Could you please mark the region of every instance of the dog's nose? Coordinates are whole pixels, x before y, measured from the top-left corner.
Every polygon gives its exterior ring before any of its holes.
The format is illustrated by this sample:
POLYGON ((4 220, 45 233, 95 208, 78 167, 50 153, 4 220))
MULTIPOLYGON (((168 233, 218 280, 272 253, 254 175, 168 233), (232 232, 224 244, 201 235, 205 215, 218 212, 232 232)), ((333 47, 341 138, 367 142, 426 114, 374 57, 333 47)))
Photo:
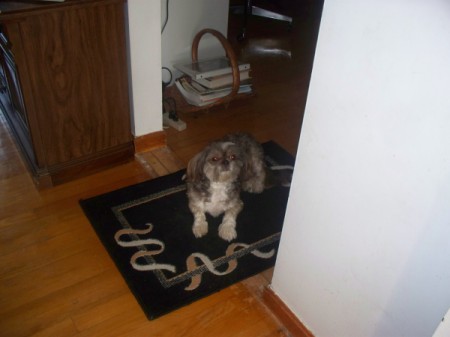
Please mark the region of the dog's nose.
POLYGON ((222 164, 223 166, 228 167, 229 165, 229 161, 225 159, 222 161, 222 164))

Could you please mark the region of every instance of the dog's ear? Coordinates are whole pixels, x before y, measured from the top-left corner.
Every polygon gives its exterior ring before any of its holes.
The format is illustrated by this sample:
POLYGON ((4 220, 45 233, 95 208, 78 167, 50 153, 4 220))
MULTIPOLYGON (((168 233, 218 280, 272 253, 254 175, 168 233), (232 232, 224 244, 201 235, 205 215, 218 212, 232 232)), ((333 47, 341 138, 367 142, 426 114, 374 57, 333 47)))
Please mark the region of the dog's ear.
POLYGON ((187 181, 194 182, 203 180, 205 176, 204 173, 203 169, 205 164, 206 156, 206 151, 202 151, 194 156, 189 162, 187 168, 186 175, 187 181))

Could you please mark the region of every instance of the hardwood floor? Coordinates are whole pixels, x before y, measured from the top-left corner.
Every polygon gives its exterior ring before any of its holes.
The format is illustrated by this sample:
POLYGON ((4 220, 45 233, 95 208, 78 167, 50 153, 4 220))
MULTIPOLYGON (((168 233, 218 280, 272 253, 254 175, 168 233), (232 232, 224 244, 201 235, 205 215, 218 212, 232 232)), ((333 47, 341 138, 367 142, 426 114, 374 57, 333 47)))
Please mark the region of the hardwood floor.
POLYGON ((214 295, 153 321, 148 321, 78 205, 78 200, 176 171, 184 166, 169 149, 165 148, 140 155, 138 160, 106 171, 43 191, 36 190, 6 127, 2 116, 0 127, 0 186, 0 336, 7 336, 170 336, 286 336, 283 328, 263 306, 257 294, 267 282, 261 275, 230 287, 214 295))
MULTIPOLYGON (((299 0, 293 8, 296 20, 291 32, 278 23, 270 24, 262 20, 252 20, 248 40, 242 43, 232 42, 241 57, 251 61, 257 94, 256 98, 233 104, 227 109, 180 116, 189 126, 183 132, 167 129, 168 147, 138 155, 134 161, 90 176, 43 191, 36 190, 1 115, 0 120, 0 336, 134 336, 289 336, 288 332, 261 302, 261 293, 271 273, 258 275, 154 321, 148 321, 100 242, 78 204, 78 200, 167 174, 185 167, 189 159, 209 141, 231 131, 250 131, 259 141, 274 140, 295 155, 299 136, 317 30, 319 6, 299 0)), ((230 39, 236 32, 236 21, 230 20, 230 39)))
POLYGON ((253 17, 249 20, 246 40, 240 43, 235 38, 240 30, 242 18, 236 15, 230 15, 228 36, 239 59, 250 62, 256 97, 231 103, 228 109, 221 108, 195 113, 179 113, 180 118, 188 125, 186 130, 179 132, 171 128, 167 129, 169 147, 186 163, 194 153, 198 151, 211 140, 230 132, 239 131, 251 132, 260 142, 274 140, 295 156, 298 143, 308 87, 322 4, 320 1, 301 0, 299 1, 280 1, 288 13, 294 17, 294 24, 290 30, 286 23, 253 17))

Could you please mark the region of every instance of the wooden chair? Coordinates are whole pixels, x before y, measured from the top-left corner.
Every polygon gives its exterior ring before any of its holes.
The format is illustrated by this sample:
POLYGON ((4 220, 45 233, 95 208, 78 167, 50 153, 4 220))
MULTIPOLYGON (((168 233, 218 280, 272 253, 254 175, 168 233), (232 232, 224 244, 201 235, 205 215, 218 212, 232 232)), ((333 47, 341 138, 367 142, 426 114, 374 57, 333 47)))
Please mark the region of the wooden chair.
POLYGON ((253 15, 287 22, 292 25, 292 17, 288 16, 272 11, 264 9, 260 7, 254 6, 252 0, 245 0, 245 6, 231 6, 231 10, 236 13, 243 13, 243 25, 241 31, 237 37, 240 41, 246 38, 248 17, 253 15))

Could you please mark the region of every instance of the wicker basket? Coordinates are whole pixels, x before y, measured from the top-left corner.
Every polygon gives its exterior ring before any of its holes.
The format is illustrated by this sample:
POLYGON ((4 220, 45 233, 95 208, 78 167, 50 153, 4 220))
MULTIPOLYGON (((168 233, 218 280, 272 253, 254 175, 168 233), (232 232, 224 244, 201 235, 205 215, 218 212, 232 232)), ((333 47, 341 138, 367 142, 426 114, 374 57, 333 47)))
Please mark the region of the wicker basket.
POLYGON ((198 62, 198 47, 201 39, 204 35, 209 33, 217 38, 226 52, 226 55, 230 62, 231 63, 233 79, 233 83, 231 92, 226 96, 218 100, 210 105, 218 105, 230 102, 234 98, 238 92, 240 84, 240 78, 238 64, 236 56, 228 40, 219 32, 215 30, 211 29, 204 29, 197 33, 193 40, 191 54, 192 52, 192 63, 198 62))
POLYGON ((192 62, 198 62, 198 48, 201 38, 206 34, 210 34, 214 36, 218 39, 225 51, 226 55, 230 62, 232 70, 233 82, 231 91, 228 95, 221 98, 206 106, 199 107, 188 104, 184 99, 175 86, 172 86, 167 89, 166 95, 174 98, 177 103, 177 109, 182 112, 188 112, 204 110, 215 106, 224 105, 227 107, 230 102, 235 99, 247 98, 254 94, 237 94, 240 86, 240 73, 236 56, 228 40, 220 32, 213 29, 203 29, 195 35, 192 45, 191 54, 192 62))

